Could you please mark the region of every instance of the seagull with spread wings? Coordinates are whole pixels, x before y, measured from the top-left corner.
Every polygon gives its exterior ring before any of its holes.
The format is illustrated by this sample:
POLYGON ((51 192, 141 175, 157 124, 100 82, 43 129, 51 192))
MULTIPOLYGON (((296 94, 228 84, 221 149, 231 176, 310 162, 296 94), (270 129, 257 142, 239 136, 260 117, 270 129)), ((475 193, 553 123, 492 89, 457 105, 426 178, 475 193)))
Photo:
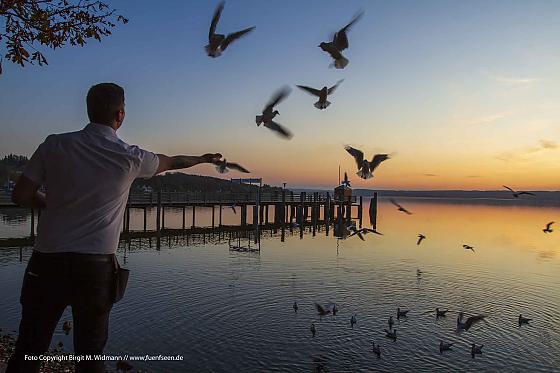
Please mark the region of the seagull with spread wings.
POLYGON ((513 189, 507 186, 503 185, 503 187, 510 191, 510 193, 511 191, 514 198, 519 198, 520 195, 528 195, 535 196, 535 194, 530 192, 524 191, 516 191, 513 189))
POLYGON ((462 330, 467 331, 476 323, 485 319, 486 316, 482 315, 479 315, 468 317, 466 321, 464 323, 463 320, 463 312, 459 312, 457 320, 457 330, 461 331, 462 330))
POLYGON ((237 163, 229 162, 224 158, 224 159, 219 161, 215 163, 216 167, 216 170, 220 173, 226 173, 230 170, 228 169, 232 169, 245 173, 250 173, 250 171, 245 168, 237 163))
POLYGON ((420 245, 422 241, 426 238, 426 236, 422 234, 418 234, 418 238, 417 245, 420 245))
POLYGON ((349 154, 353 156, 357 164, 358 171, 356 174, 360 177, 364 179, 368 179, 373 177, 373 171, 384 161, 390 158, 388 154, 375 154, 371 161, 364 158, 363 152, 359 150, 347 145, 345 149, 349 154))
POLYGON ((398 211, 403 212, 409 215, 412 215, 412 212, 411 212, 403 207, 403 206, 398 203, 392 198, 391 197, 390 202, 397 207, 398 211))
POLYGON ((308 86, 296 85, 299 88, 315 96, 319 97, 318 101, 313 104, 316 108, 321 110, 326 108, 332 103, 327 100, 327 96, 331 94, 335 91, 338 86, 343 80, 339 80, 335 85, 329 88, 325 86, 320 90, 309 87, 308 86))
POLYGON ((338 69, 342 69, 346 67, 348 63, 348 59, 343 56, 341 52, 349 47, 349 44, 347 36, 347 31, 349 31, 350 27, 362 17, 364 13, 360 11, 351 21, 351 22, 334 34, 331 42, 324 42, 320 43, 318 47, 329 54, 334 60, 333 64, 331 65, 338 69))
POLYGON ((546 228, 543 229, 543 232, 546 233, 551 233, 553 232, 553 228, 552 230, 551 227, 554 223, 555 222, 548 222, 550 223, 546 224, 546 228))
POLYGON ((273 109, 277 105, 289 95, 290 91, 289 87, 284 87, 275 93, 263 110, 262 114, 256 116, 256 122, 257 126, 263 125, 279 135, 284 138, 289 139, 293 136, 291 132, 281 125, 277 123, 273 120, 276 115, 280 115, 279 111, 273 109))
POLYGON ((226 36, 222 34, 215 33, 217 25, 221 15, 222 9, 223 11, 226 2, 222 1, 219 4, 214 13, 210 27, 209 32, 209 44, 204 47, 209 57, 215 58, 220 56, 232 42, 240 38, 255 29, 255 27, 250 27, 243 30, 231 33, 226 36))
POLYGON ((474 247, 466 244, 464 244, 462 245, 465 250, 470 250, 474 252, 475 252, 474 247))

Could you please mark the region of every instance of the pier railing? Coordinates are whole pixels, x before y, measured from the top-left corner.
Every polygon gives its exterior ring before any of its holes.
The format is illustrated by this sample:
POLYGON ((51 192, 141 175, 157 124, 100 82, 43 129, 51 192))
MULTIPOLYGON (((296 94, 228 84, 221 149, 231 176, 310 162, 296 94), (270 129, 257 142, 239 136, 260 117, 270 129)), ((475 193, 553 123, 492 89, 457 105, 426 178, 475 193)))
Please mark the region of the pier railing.
MULTIPOLYGON (((283 192, 274 192, 260 193, 260 200, 259 193, 255 192, 240 193, 224 192, 169 192, 161 191, 161 204, 183 204, 187 203, 220 204, 253 203, 258 200, 263 204, 284 202, 289 203, 314 202, 325 202, 329 198, 333 201, 339 201, 334 199, 327 193, 303 193, 299 194, 288 192, 285 193, 285 200, 283 200, 283 192)), ((132 205, 153 204, 158 204, 158 192, 151 193, 130 193, 128 202, 132 205)), ((357 197, 353 196, 349 198, 346 198, 343 202, 357 203, 357 197)))

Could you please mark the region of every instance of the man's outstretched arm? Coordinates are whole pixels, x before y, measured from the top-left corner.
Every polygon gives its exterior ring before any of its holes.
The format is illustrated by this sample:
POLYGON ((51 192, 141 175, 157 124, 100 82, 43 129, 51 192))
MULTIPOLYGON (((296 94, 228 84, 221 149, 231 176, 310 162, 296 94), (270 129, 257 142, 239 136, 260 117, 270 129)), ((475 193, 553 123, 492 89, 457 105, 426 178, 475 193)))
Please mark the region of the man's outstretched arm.
POLYGON ((159 165, 157 169, 156 174, 170 170, 182 169, 187 168, 203 163, 215 163, 219 161, 223 156, 219 153, 208 153, 201 156, 189 156, 183 155, 173 156, 169 156, 161 154, 157 154, 159 161, 159 165))

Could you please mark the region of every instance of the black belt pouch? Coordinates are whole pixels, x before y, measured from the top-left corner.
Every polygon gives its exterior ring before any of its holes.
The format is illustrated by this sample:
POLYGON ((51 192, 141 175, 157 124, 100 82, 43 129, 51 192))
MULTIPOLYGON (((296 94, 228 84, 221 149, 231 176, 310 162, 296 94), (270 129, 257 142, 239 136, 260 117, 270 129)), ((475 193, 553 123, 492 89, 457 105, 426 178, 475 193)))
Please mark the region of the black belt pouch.
POLYGON ((130 270, 120 267, 116 255, 113 257, 114 265, 114 288, 113 303, 119 302, 124 296, 128 281, 129 275, 130 270))

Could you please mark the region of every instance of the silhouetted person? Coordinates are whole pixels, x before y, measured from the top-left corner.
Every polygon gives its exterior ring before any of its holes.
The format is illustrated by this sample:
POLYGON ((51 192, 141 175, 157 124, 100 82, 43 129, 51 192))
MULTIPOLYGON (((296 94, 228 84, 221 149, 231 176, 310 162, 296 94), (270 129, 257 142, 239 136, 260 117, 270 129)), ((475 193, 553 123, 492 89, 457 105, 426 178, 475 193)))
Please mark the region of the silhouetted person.
MULTIPOLYGON (((24 275, 21 296, 22 314, 15 351, 9 361, 6 372, 39 372, 41 362, 25 359, 25 355, 42 355, 48 349, 55 328, 66 306, 72 306, 74 349, 77 355, 102 354, 107 340, 109 314, 116 297, 115 283, 117 262, 115 257, 121 226, 131 183, 137 178, 148 178, 166 170, 187 168, 200 163, 215 163, 221 158, 221 154, 206 154, 202 156, 167 156, 150 152, 128 144, 118 138, 117 133, 125 117, 124 90, 116 84, 103 83, 91 87, 87 95, 87 110, 90 123, 80 131, 48 136, 34 153, 16 185, 12 195, 13 202, 22 206, 42 209, 35 246, 24 275), (38 190, 43 184, 46 189, 46 195, 38 190)), ((104 362, 91 360, 78 362, 75 372, 104 372, 104 362)))

